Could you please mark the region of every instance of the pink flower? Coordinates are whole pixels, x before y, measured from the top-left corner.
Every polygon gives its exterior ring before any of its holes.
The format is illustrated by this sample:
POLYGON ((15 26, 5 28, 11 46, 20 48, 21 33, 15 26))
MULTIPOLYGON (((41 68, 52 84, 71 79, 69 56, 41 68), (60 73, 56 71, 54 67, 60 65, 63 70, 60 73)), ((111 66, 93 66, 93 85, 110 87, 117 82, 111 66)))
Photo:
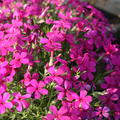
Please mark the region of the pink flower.
POLYGON ((46 45, 43 45, 43 46, 46 50, 47 51, 49 52, 59 50, 61 49, 61 44, 54 41, 46 38, 42 38, 40 42, 41 43, 46 45))
POLYGON ((6 81, 7 82, 6 79, 4 78, 4 76, 0 75, 0 87, 2 89, 2 91, 5 91, 7 89, 6 81), (3 90, 4 89, 4 90, 3 90))
POLYGON ((58 31, 54 31, 52 32, 48 32, 47 34, 48 40, 47 38, 43 38, 39 41, 41 42, 39 43, 46 44, 42 46, 46 49, 46 51, 51 52, 52 51, 61 50, 61 46, 62 47, 60 42, 64 41, 65 38, 64 37, 62 33, 58 31))
POLYGON ((97 112, 93 112, 93 116, 98 116, 99 118, 99 120, 102 120, 103 116, 106 118, 110 117, 109 116, 109 113, 107 113, 111 110, 106 106, 105 107, 101 108, 103 107, 98 107, 97 110, 97 112))
MULTIPOLYGON (((1 40, 0 43, 0 55, 5 56, 7 55, 9 51, 12 52, 13 52, 14 49, 11 47, 13 44, 10 40, 1 40)), ((7 35, 6 34, 6 36, 7 36, 7 35)))
POLYGON ((20 81, 23 83, 24 83, 25 86, 28 86, 29 85, 31 80, 34 79, 38 80, 37 79, 39 78, 39 74, 37 73, 33 73, 31 77, 31 75, 30 72, 26 72, 24 75, 24 79, 20 81))
POLYGON ((97 71, 96 70, 95 66, 96 68, 96 63, 93 59, 92 61, 88 53, 85 53, 83 57, 79 56, 77 60, 78 65, 81 72, 83 72, 83 74, 81 76, 82 79, 87 80, 85 79, 89 78, 89 80, 93 80, 94 77, 92 73, 93 72, 97 71))
POLYGON ((108 55, 112 54, 118 51, 117 47, 115 46, 117 45, 113 45, 109 43, 109 44, 104 46, 104 48, 106 52, 107 56, 108 55))
POLYGON ((34 78, 33 81, 32 79, 30 83, 31 85, 27 87, 27 92, 30 93, 34 93, 34 97, 37 99, 39 99, 41 97, 41 93, 43 95, 47 95, 48 94, 48 90, 43 88, 44 86, 45 88, 45 83, 42 81, 37 82, 34 78))
POLYGON ((2 86, 0 86, 0 94, 4 93, 6 91, 6 87, 2 86))
POLYGON ((0 94, 0 114, 2 114, 6 112, 6 108, 10 109, 14 106, 13 105, 10 101, 9 103, 8 100, 10 96, 10 94, 6 92, 7 93, 2 94, 4 95, 0 94))
POLYGON ((119 92, 118 89, 114 88, 108 88, 110 89, 106 89, 106 91, 104 95, 99 96, 99 99, 110 108, 112 108, 113 109, 112 105, 114 104, 112 103, 119 101, 119 94, 118 96, 119 92))
POLYGON ((42 9, 40 5, 36 3, 32 3, 32 4, 27 6, 26 9, 26 14, 29 15, 37 15, 35 16, 40 15, 41 15, 42 11, 42 9))
POLYGON ((115 120, 119 120, 120 118, 120 110, 115 112, 115 117, 114 115, 115 120))
POLYGON ((31 97, 31 95, 29 94, 21 95, 21 93, 19 92, 17 93, 13 93, 14 98, 15 97, 12 101, 13 104, 16 105, 16 109, 20 112, 21 112, 23 108, 28 108, 30 104, 28 103, 30 102, 26 101, 26 99, 31 97))
POLYGON ((92 100, 92 97, 91 96, 87 96, 87 91, 85 90, 81 90, 80 92, 80 96, 79 96, 75 93, 73 93, 72 97, 73 95, 73 99, 75 99, 75 103, 74 101, 75 104, 75 107, 79 107, 84 109, 88 109, 89 108, 89 104, 92 100))
POLYGON ((75 79, 73 83, 73 86, 77 89, 84 90, 88 90, 89 91, 91 87, 89 84, 83 81, 79 81, 77 78, 76 80, 77 76, 75 76, 75 78, 73 79, 75 79))
POLYGON ((72 27, 72 23, 70 22, 68 21, 70 20, 57 20, 55 21, 54 22, 55 26, 59 28, 63 28, 70 29, 72 27))
POLYGON ((56 110, 58 109, 53 105, 51 107, 50 105, 50 110, 51 110, 53 114, 48 114, 47 116, 47 120, 55 120, 53 119, 60 120, 70 120, 70 119, 69 115, 68 117, 66 113, 69 111, 64 107, 61 107, 60 110, 56 110))
POLYGON ((14 67, 12 68, 17 68, 21 67, 22 64, 28 64, 29 63, 29 59, 27 57, 27 53, 25 52, 20 53, 22 54, 18 53, 15 53, 14 55, 14 59, 9 63, 14 67))
POLYGON ((57 94, 57 99, 60 100, 62 100, 65 96, 67 100, 72 101, 72 91, 70 91, 71 85, 72 84, 68 81, 65 81, 64 83, 64 87, 57 85, 55 86, 57 87, 55 87, 58 92, 59 90, 58 96, 57 94))
POLYGON ((64 72, 61 68, 57 69, 53 68, 55 67, 53 66, 49 68, 48 71, 51 75, 46 77, 45 80, 46 84, 47 83, 54 81, 59 85, 61 85, 63 82, 63 78, 59 75, 62 75, 64 72))
POLYGON ((8 65, 8 61, 3 61, 5 62, 1 62, 0 65, 0 75, 5 75, 7 72, 7 68, 6 68, 8 65))

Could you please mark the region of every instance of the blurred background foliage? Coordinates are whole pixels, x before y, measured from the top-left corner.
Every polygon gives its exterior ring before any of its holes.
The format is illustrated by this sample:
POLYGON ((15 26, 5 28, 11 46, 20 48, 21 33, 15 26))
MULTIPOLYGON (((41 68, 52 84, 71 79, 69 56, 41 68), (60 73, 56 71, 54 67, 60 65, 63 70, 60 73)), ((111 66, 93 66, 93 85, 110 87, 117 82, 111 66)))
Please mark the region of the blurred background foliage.
POLYGON ((93 5, 94 6, 98 9, 102 11, 107 19, 108 19, 109 23, 110 23, 112 28, 114 32, 115 38, 116 36, 116 41, 113 43, 117 43, 120 44, 120 0, 83 0, 81 1, 86 1, 93 5))

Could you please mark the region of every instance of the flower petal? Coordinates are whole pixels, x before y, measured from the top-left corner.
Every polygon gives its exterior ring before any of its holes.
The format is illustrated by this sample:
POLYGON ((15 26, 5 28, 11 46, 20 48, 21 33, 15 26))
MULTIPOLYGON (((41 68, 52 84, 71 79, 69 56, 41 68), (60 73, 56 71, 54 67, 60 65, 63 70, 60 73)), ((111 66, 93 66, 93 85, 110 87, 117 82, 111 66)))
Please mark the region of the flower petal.
POLYGON ((25 58, 23 59, 21 59, 21 63, 26 64, 28 64, 29 63, 29 59, 25 58))
POLYGON ((11 109, 13 106, 14 105, 10 102, 6 102, 5 105, 5 107, 11 109))
POLYGON ((27 98, 30 98, 31 96, 31 94, 26 94, 21 97, 25 99, 27 98))
POLYGON ((92 101, 92 97, 90 96, 86 96, 84 100, 88 103, 92 101))
POLYGON ((49 40, 45 38, 41 38, 40 43, 44 43, 42 44, 47 43, 48 43, 49 40))
POLYGON ((38 87, 41 88, 45 86, 45 83, 42 81, 40 81, 38 87))
POLYGON ((17 111, 21 112, 22 110, 22 105, 19 101, 17 108, 16 106, 17 111))
POLYGON ((103 113, 103 116, 107 118, 109 117, 109 113, 103 113))
POLYGON ((28 93, 33 93, 35 90, 35 88, 33 87, 28 87, 27 90, 28 93))
POLYGON ((85 90, 81 90, 80 93, 80 97, 83 98, 87 95, 87 91, 85 90))
POLYGON ((64 88, 58 85, 56 85, 55 88, 58 92, 59 91, 63 92, 64 90, 64 88))
POLYGON ((54 120, 55 116, 51 114, 47 114, 47 120, 54 120))
POLYGON ((22 52, 21 55, 22 58, 25 58, 27 56, 27 52, 22 52))
POLYGON ((57 109, 53 104, 51 107, 50 105, 50 110, 55 114, 59 113, 58 112, 57 109))
POLYGON ((79 99, 79 95, 78 97, 77 93, 71 93, 72 98, 75 99, 79 99))
POLYGON ((54 78, 55 82, 57 82, 58 85, 61 85, 63 82, 63 78, 59 77, 54 77, 53 80, 54 78))
POLYGON ((37 86, 38 88, 38 82, 34 79, 32 80, 31 80, 30 84, 36 88, 37 86))
POLYGON ((60 120, 70 120, 70 117, 66 116, 62 116, 61 115, 60 120))
POLYGON ((41 96, 39 92, 37 90, 34 95, 35 99, 39 99, 41 96))
POLYGON ((103 109, 104 112, 109 112, 110 110, 106 105, 103 109))
POLYGON ((28 101, 24 100, 21 101, 21 102, 24 108, 28 108, 30 104, 28 101))
POLYGON ((87 110, 89 108, 89 104, 84 102, 82 102, 81 105, 83 109, 87 110))
POLYGON ((4 101, 5 99, 5 101, 9 99, 10 95, 10 94, 6 92, 5 94, 4 92, 3 99, 4 101))
POLYGON ((6 111, 4 106, 2 105, 0 105, 0 114, 6 113, 4 112, 6 111))
POLYGON ((40 89, 39 92, 43 95, 47 95, 48 94, 48 90, 46 89, 40 89))
POLYGON ((62 100, 62 99, 64 96, 65 95, 64 92, 60 92, 57 97, 59 99, 57 100, 62 100))
POLYGON ((56 73, 55 70, 54 66, 53 66, 49 68, 48 71, 51 75, 54 75, 56 73))
POLYGON ((58 112, 58 114, 64 114, 68 111, 67 108, 63 107, 62 106, 58 112))

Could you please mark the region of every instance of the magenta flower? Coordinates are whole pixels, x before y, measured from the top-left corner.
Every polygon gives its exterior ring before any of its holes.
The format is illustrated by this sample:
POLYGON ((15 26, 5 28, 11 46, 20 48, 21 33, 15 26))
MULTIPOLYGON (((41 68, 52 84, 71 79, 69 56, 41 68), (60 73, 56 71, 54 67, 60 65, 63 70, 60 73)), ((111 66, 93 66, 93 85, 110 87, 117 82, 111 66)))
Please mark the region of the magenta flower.
POLYGON ((42 9, 40 5, 37 3, 32 3, 32 4, 27 6, 26 9, 27 7, 26 12, 26 14, 29 15, 36 15, 36 16, 41 14, 42 13, 42 9))
POLYGON ((30 72, 26 72, 24 75, 24 79, 20 81, 23 83, 24 83, 25 86, 28 86, 29 85, 31 80, 34 79, 38 80, 37 79, 39 78, 39 74, 37 73, 33 73, 31 77, 31 75, 30 72))
POLYGON ((17 111, 21 112, 23 108, 28 108, 30 104, 27 100, 26 102, 26 99, 31 97, 31 95, 29 94, 21 95, 21 93, 19 92, 17 93, 13 93, 14 98, 15 97, 12 101, 12 102, 16 107, 17 111))
POLYGON ((65 72, 60 68, 56 70, 54 67, 55 66, 53 66, 49 68, 48 71, 51 75, 46 77, 45 80, 46 84, 47 83, 54 81, 59 85, 61 85, 63 82, 63 78, 59 75, 61 75, 65 72))
POLYGON ((106 106, 105 107, 101 108, 103 107, 98 107, 97 110, 97 112, 93 112, 93 116, 98 116, 98 119, 101 120, 102 120, 103 117, 108 118, 109 117, 109 113, 107 113, 111 110, 106 106))
POLYGON ((11 102, 8 102, 9 97, 10 99, 10 94, 6 92, 7 93, 2 94, 4 95, 0 94, 0 114, 1 114, 5 113, 7 108, 10 109, 14 106, 13 105, 11 102))
POLYGON ((57 94, 57 99, 60 100, 62 100, 65 96, 67 100, 72 101, 72 91, 70 91, 71 85, 72 84, 68 81, 65 81, 64 83, 64 87, 57 85, 55 86, 57 87, 55 87, 58 92, 59 90, 58 96, 57 94))
POLYGON ((70 22, 67 20, 58 20, 54 21, 55 26, 59 28, 61 28, 70 29, 72 25, 71 22, 70 22))
POLYGON ((100 86, 105 89, 108 88, 114 88, 119 89, 120 87, 119 81, 120 77, 120 72, 114 72, 110 75, 105 77, 104 80, 105 78, 105 83, 104 83, 100 86))
POLYGON ((6 91, 7 87, 6 83, 7 82, 6 79, 4 79, 4 76, 1 75, 0 77, 0 87, 2 89, 2 91, 6 91), (3 90, 4 89, 4 90, 3 90))
POLYGON ((85 90, 81 90, 80 92, 80 96, 79 96, 75 93, 73 93, 72 97, 73 95, 73 99, 75 99, 75 103, 74 101, 75 104, 75 107, 79 107, 85 109, 85 110, 89 108, 89 104, 92 100, 92 97, 91 96, 87 96, 87 91, 85 90))
POLYGON ((30 83, 31 85, 27 87, 27 92, 31 94, 34 93, 34 95, 35 99, 39 99, 41 97, 41 93, 43 95, 47 95, 48 94, 48 90, 43 88, 44 86, 45 88, 45 83, 42 81, 37 82, 34 78, 33 81, 32 79, 30 83))
POLYGON ((61 50, 61 46, 62 47, 60 42, 64 41, 64 37, 63 34, 58 31, 54 31, 52 32, 48 32, 47 34, 48 40, 47 38, 43 38, 39 41, 41 42, 39 43, 46 44, 42 46, 47 50, 45 51, 51 52, 52 51, 61 50))
MULTIPOLYGON (((115 117, 114 115, 115 120, 120 120, 120 110, 115 112, 115 117)), ((120 109, 120 108, 119 107, 119 109, 120 109)))
POLYGON ((112 55, 111 57, 111 61, 113 65, 115 65, 120 66, 120 61, 119 63, 120 59, 120 54, 115 54, 117 55, 112 55))
POLYGON ((0 94, 3 94, 6 90, 6 86, 0 86, 0 94))
POLYGON ((9 63, 14 67, 12 68, 17 68, 21 67, 22 64, 28 64, 29 63, 29 59, 27 57, 27 53, 25 52, 20 53, 22 54, 18 53, 15 53, 14 55, 14 59, 9 63))
POLYGON ((118 95, 119 94, 118 89, 110 88, 108 89, 107 89, 104 95, 99 96, 99 99, 110 108, 114 109, 113 108, 112 105, 114 104, 112 103, 119 101, 119 95, 118 95), (117 95, 117 93, 118 91, 118 93, 117 95))
POLYGON ((104 48, 106 52, 107 56, 108 55, 112 54, 118 51, 117 47, 115 46, 117 45, 113 45, 109 43, 109 44, 104 46, 104 48))
POLYGON ((13 52, 14 49, 11 47, 13 44, 10 40, 1 40, 0 43, 1 44, 0 49, 0 55, 2 56, 6 56, 10 50, 11 53, 12 52, 13 52))
POLYGON ((41 43, 46 45, 43 45, 43 46, 46 50, 47 51, 49 52, 59 50, 61 49, 61 44, 56 42, 52 40, 50 40, 46 38, 42 38, 40 42, 41 43))
POLYGON ((95 66, 96 68, 96 63, 93 59, 92 61, 88 53, 85 53, 83 57, 79 56, 77 60, 78 65, 81 72, 83 72, 83 74, 81 76, 82 79, 87 80, 85 79, 89 78, 89 80, 93 80, 94 77, 92 73, 93 72, 97 71, 96 70, 95 66))
POLYGON ((70 119, 69 115, 68 117, 66 113, 69 111, 64 107, 61 107, 60 110, 56 110, 58 109, 53 105, 51 107, 50 105, 50 110, 51 110, 53 114, 48 114, 47 116, 47 120, 70 120, 70 119))
POLYGON ((8 61, 3 61, 5 62, 1 62, 0 65, 0 75, 5 75, 7 72, 8 61))
POLYGON ((75 88, 79 90, 79 89, 82 90, 88 90, 89 91, 91 87, 89 84, 83 81, 78 81, 78 79, 76 79, 77 77, 76 75, 75 78, 73 79, 75 79, 73 84, 75 88))

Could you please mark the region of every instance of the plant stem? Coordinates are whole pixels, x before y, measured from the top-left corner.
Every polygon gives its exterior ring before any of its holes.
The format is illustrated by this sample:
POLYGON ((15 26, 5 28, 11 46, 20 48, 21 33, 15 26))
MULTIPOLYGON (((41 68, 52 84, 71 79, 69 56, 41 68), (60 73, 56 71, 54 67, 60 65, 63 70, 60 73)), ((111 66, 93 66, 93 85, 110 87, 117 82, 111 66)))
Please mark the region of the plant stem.
POLYGON ((53 61, 54 51, 51 51, 50 61, 49 62, 49 66, 52 66, 53 65, 53 61))
MULTIPOLYGON (((51 51, 50 59, 49 64, 50 67, 51 65, 52 67, 53 63, 54 51, 51 51)), ((47 72, 47 69, 45 68, 44 76, 46 76, 47 72)))

